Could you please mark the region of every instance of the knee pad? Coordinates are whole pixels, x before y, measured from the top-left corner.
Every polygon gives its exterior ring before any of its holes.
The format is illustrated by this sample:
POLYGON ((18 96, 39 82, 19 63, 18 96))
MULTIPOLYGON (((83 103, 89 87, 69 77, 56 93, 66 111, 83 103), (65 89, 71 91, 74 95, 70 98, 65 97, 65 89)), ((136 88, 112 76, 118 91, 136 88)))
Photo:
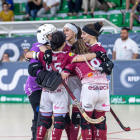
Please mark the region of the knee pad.
POLYGON ((80 125, 82 130, 89 129, 87 130, 91 129, 91 124, 86 121, 82 116, 80 120, 80 125))
POLYGON ((44 116, 41 116, 41 119, 38 125, 38 126, 42 126, 46 128, 47 129, 49 129, 51 127, 52 123, 52 118, 48 118, 44 116))
POLYGON ((65 119, 65 123, 68 124, 72 121, 71 120, 69 114, 66 114, 65 119))
POLYGON ((59 129, 64 129, 65 127, 65 117, 61 116, 57 116, 59 117, 54 117, 54 128, 59 129))
POLYGON ((72 114, 72 124, 76 125, 80 124, 81 115, 80 112, 75 112, 73 113, 72 114))

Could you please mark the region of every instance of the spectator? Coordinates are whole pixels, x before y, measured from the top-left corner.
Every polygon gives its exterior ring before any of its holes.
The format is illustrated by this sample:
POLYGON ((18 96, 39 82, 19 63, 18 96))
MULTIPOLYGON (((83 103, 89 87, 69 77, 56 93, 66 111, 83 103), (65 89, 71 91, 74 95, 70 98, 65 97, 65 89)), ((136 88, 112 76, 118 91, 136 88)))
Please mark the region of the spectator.
POLYGON ((26 4, 26 14, 23 18, 27 20, 28 20, 30 16, 31 14, 31 17, 35 20, 37 12, 42 8, 42 0, 28 0, 28 2, 26 4))
POLYGON ((2 58, 2 62, 10 62, 9 58, 9 54, 8 53, 4 53, 2 58))
POLYGON ((117 39, 115 42, 115 44, 113 50, 113 55, 112 59, 115 60, 123 60, 136 59, 138 56, 138 46, 133 40, 128 37, 129 36, 129 32, 127 31, 129 31, 125 26, 123 29, 122 27, 121 34, 121 38, 117 39))
POLYGON ((126 9, 125 13, 128 13, 129 12, 130 4, 134 5, 135 4, 135 0, 126 0, 126 9))
POLYGON ((13 0, 0 0, 3 2, 1 3, 7 2, 9 6, 9 9, 13 11, 14 9, 14 7, 13 0))
POLYGON ((50 11, 51 15, 51 17, 54 17, 59 7, 60 1, 61 0, 43 0, 43 7, 38 11, 37 16, 40 17, 46 17, 46 12, 49 11, 50 11))
POLYGON ((9 10, 9 7, 7 2, 4 2, 2 5, 3 10, 0 12, 0 15, 1 21, 14 21, 14 15, 13 11, 9 10))
POLYGON ((80 10, 82 2, 82 0, 75 0, 75 2, 72 0, 67 0, 69 11, 70 12, 66 14, 69 16, 77 16, 79 10, 80 10), (73 11, 74 11, 74 12, 73 13, 73 11))
POLYGON ((20 56, 20 60, 18 61, 24 62, 28 61, 25 56, 26 53, 30 51, 29 48, 25 48, 24 47, 22 56, 20 56))
POLYGON ((101 5, 101 3, 97 0, 89 0, 91 1, 87 0, 83 0, 82 7, 84 10, 84 11, 83 15, 87 15, 89 6, 91 10, 91 13, 88 15, 92 15, 92 18, 94 16, 94 12, 95 8, 98 8, 99 9, 101 5))
POLYGON ((136 11, 136 8, 139 13, 140 14, 140 0, 136 0, 135 4, 134 5, 131 10, 130 19, 130 28, 129 26, 130 30, 132 30, 134 19, 138 22, 139 25, 140 23, 140 15, 137 15, 139 14, 134 13, 135 9, 136 11))

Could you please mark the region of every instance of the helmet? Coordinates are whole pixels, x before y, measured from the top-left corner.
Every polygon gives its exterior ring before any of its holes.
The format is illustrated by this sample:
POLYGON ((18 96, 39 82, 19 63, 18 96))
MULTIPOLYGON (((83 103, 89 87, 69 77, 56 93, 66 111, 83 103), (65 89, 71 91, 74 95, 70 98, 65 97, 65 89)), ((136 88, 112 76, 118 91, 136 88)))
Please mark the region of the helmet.
POLYGON ((45 25, 41 25, 38 29, 37 34, 37 38, 38 42, 44 44, 48 42, 49 44, 50 40, 48 39, 48 35, 56 31, 56 27, 55 27, 51 24, 43 24, 45 25))

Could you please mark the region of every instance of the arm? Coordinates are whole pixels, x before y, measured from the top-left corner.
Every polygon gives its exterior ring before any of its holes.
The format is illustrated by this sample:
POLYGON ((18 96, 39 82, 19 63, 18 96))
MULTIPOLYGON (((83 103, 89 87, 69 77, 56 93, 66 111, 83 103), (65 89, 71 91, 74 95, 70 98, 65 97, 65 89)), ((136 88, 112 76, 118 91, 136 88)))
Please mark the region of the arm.
POLYGON ((11 20, 14 21, 14 17, 11 17, 11 20))
MULTIPOLYGON (((87 61, 88 60, 93 60, 91 59, 96 58, 96 54, 94 53, 87 53, 89 54, 84 54, 84 55, 87 61)), ((85 61, 82 55, 79 55, 75 56, 72 62, 80 62, 85 61)))
POLYGON ((39 47, 40 51, 45 53, 45 52, 47 49, 47 47, 43 45, 39 47))
POLYGON ((37 5, 40 5, 41 4, 41 0, 36 0, 38 1, 32 0, 33 3, 37 5))
POLYGON ((132 59, 137 59, 138 55, 138 53, 134 53, 132 59))
POLYGON ((33 52, 27 52, 25 56, 27 56, 25 57, 29 59, 33 58, 33 52))
POLYGON ((116 53, 117 52, 113 51, 112 60, 116 60, 116 53))

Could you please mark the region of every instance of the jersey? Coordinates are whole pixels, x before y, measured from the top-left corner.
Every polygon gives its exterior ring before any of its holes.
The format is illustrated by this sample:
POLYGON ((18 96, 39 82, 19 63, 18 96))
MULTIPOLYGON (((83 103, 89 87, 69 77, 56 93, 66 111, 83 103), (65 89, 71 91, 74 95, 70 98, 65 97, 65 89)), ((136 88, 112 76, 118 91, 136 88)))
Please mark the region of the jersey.
MULTIPOLYGON (((70 64, 68 52, 59 51, 57 52, 53 52, 52 50, 52 63, 53 65, 60 74, 62 71, 66 74, 70 74, 70 73, 72 69, 73 65, 71 62, 70 64), (64 70, 64 69, 67 64, 69 64, 69 68, 66 69, 68 70, 64 70)), ((51 71, 52 71, 52 67, 49 65, 47 65, 43 59, 44 53, 41 52, 40 51, 39 56, 38 58, 43 65, 46 70, 51 71)), ((66 84, 67 82, 67 80, 69 79, 65 79, 66 84)))
POLYGON ((71 45, 67 43, 66 42, 65 48, 64 46, 63 52, 71 52, 71 46, 73 45, 71 45))
MULTIPOLYGON (((33 91, 40 90, 42 90, 42 88, 37 85, 35 81, 36 77, 33 77, 29 75, 26 82, 25 88, 25 92, 29 97, 31 95, 33 91)), ((41 44, 37 42, 36 44, 35 42, 30 50, 31 51, 40 52, 39 47, 43 44, 41 44)), ((30 63, 34 63, 35 62, 40 63, 40 61, 38 60, 32 59, 31 58, 30 63)))
MULTIPOLYGON (((90 46, 88 46, 90 52, 94 52, 101 51, 105 53, 106 53, 106 50, 100 45, 102 44, 98 42, 94 44, 93 44, 90 46)), ((86 43, 86 45, 87 45, 87 44, 86 43)))

